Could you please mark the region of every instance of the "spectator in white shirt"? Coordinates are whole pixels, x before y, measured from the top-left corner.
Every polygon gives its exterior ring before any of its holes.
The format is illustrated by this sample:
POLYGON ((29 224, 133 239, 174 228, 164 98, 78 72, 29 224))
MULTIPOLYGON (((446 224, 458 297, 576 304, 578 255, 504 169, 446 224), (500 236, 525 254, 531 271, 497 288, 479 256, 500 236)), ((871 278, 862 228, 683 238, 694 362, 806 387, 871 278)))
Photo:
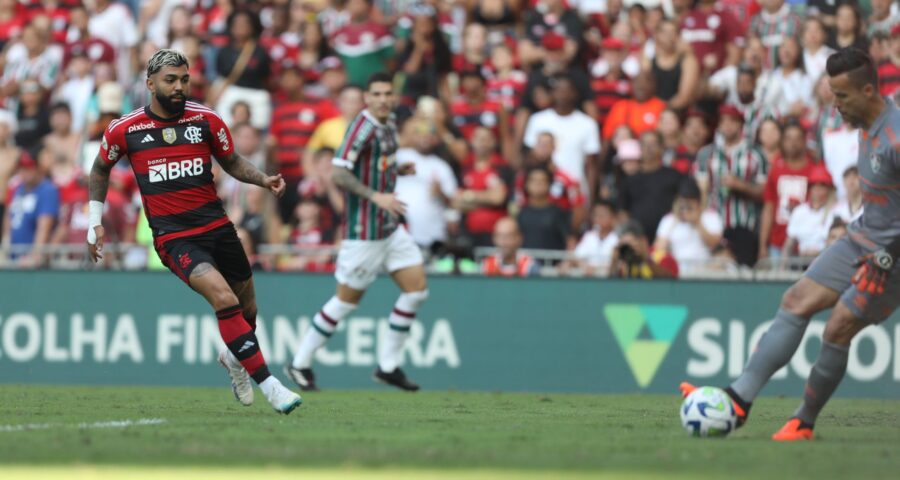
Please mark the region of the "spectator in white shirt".
POLYGON ((804 63, 797 40, 792 37, 785 37, 784 42, 778 49, 778 65, 776 69, 765 73, 757 82, 756 98, 766 107, 775 111, 781 116, 800 116, 806 108, 814 104, 812 97, 813 81, 804 70, 804 63))
POLYGON ((824 23, 817 17, 810 17, 805 20, 803 30, 802 40, 803 44, 803 62, 806 73, 814 83, 820 78, 825 70, 826 59, 835 51, 826 45, 827 33, 824 23))
POLYGON ((420 247, 430 249, 437 244, 445 243, 448 236, 448 229, 452 231, 458 226, 458 213, 450 209, 449 202, 457 193, 457 183, 451 168, 444 160, 433 154, 438 142, 434 126, 417 118, 408 121, 404 126, 403 138, 409 144, 397 151, 396 160, 399 165, 411 163, 415 166, 415 174, 398 177, 395 191, 398 198, 408 206, 405 216, 410 233, 420 247))
POLYGON ((711 209, 703 210, 701 203, 701 192, 693 178, 686 178, 679 187, 679 191, 673 206, 673 212, 664 216, 658 227, 654 247, 658 251, 671 253, 684 274, 702 267, 709 260, 715 247, 721 243, 724 228, 723 221, 717 212, 711 209))
POLYGON ((860 184, 860 180, 857 166, 851 166, 844 171, 842 179, 845 191, 845 198, 839 200, 835 208, 835 215, 841 219, 848 224, 860 216, 863 210, 863 199, 860 184))
POLYGON ((619 238, 616 232, 616 217, 617 213, 615 205, 609 201, 601 200, 595 204, 592 210, 592 220, 593 228, 584 234, 573 252, 575 259, 568 265, 580 268, 588 275, 608 272, 610 263, 615 249, 619 242, 619 238))
POLYGON ((826 168, 820 165, 815 167, 810 173, 808 180, 809 185, 807 202, 801 204, 792 210, 787 227, 787 241, 783 251, 790 255, 795 254, 805 257, 813 257, 817 255, 825 248, 829 232, 835 218, 834 187, 831 177, 826 168))

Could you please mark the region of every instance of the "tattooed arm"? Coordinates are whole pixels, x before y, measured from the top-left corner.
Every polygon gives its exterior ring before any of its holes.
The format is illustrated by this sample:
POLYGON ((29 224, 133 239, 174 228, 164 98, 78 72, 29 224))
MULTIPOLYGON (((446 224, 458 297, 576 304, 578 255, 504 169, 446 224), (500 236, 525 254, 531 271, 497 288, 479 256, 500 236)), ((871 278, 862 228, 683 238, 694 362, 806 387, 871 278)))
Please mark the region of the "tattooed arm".
POLYGON ((222 158, 218 158, 219 163, 226 172, 236 179, 242 182, 259 186, 268 189, 279 198, 284 193, 285 187, 285 183, 280 173, 270 177, 255 167, 251 163, 241 156, 233 152, 222 158))
POLYGON ((402 202, 392 193, 386 193, 376 192, 364 184, 348 169, 336 166, 333 170, 332 177, 333 183, 343 190, 352 195, 361 197, 374 203, 379 207, 387 211, 395 216, 399 216, 404 214, 406 210, 406 204, 402 202))
POLYGON ((114 163, 107 163, 99 154, 95 159, 89 177, 89 226, 87 240, 90 258, 95 263, 102 259, 102 253, 105 231, 101 223, 104 205, 109 185, 109 179, 114 163))

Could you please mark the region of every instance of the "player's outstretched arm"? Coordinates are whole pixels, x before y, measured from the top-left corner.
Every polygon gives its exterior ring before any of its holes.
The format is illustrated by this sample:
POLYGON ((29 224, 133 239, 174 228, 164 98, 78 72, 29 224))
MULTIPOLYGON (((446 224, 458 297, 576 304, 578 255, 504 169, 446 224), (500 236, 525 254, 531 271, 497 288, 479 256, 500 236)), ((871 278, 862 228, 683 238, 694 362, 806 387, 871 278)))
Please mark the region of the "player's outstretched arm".
POLYGON ((405 214, 406 210, 406 204, 397 199, 395 195, 391 193, 382 193, 376 192, 364 184, 348 169, 336 166, 333 170, 332 177, 333 183, 343 190, 350 194, 358 196, 375 203, 378 207, 383 209, 395 216, 399 216, 405 214))
POLYGON ((89 177, 89 228, 87 234, 87 241, 91 260, 96 263, 102 258, 103 239, 105 232, 101 223, 104 205, 109 185, 109 177, 114 164, 105 162, 99 154, 95 159, 89 177))
POLYGON ((217 158, 219 163, 226 172, 236 179, 244 183, 256 185, 269 190, 278 197, 284 194, 285 186, 285 182, 280 174, 269 176, 265 174, 244 158, 236 153, 233 152, 223 158, 217 158))

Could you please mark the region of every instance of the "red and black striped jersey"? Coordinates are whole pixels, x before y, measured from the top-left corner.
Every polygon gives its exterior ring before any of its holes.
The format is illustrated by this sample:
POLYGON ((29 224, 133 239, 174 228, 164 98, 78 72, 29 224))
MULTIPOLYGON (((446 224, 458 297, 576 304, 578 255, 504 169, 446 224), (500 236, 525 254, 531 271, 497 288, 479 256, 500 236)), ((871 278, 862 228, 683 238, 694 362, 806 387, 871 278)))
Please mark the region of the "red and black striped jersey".
POLYGON ((879 78, 880 94, 884 97, 888 97, 894 94, 900 87, 900 67, 888 59, 879 64, 878 69, 877 68, 879 78))
POLYGON ((450 108, 453 122, 456 127, 460 130, 466 140, 470 141, 474 132, 477 127, 482 126, 489 128, 494 134, 497 139, 502 138, 500 129, 501 115, 506 115, 505 109, 499 102, 491 100, 486 100, 481 103, 473 105, 467 102, 464 98, 460 98, 451 104, 450 108))
POLYGON ((594 101, 597 107, 597 122, 602 126, 614 104, 619 101, 631 97, 632 93, 631 85, 629 79, 624 77, 617 79, 612 79, 607 76, 592 78, 591 85, 594 95, 594 101))
POLYGON ((275 108, 272 117, 271 133, 276 141, 275 155, 278 166, 278 172, 287 178, 298 178, 303 175, 301 159, 307 143, 317 127, 324 121, 339 115, 339 111, 330 102, 320 101, 296 101, 285 103, 275 108))
POLYGON ((199 234, 230 223, 217 193, 212 174, 212 156, 223 158, 233 153, 233 143, 230 131, 218 114, 203 105, 188 101, 184 113, 175 119, 163 119, 152 113, 148 107, 144 107, 110 123, 104 133, 99 154, 102 161, 112 165, 123 157, 128 157, 140 190, 146 215, 157 244, 176 238, 199 234))

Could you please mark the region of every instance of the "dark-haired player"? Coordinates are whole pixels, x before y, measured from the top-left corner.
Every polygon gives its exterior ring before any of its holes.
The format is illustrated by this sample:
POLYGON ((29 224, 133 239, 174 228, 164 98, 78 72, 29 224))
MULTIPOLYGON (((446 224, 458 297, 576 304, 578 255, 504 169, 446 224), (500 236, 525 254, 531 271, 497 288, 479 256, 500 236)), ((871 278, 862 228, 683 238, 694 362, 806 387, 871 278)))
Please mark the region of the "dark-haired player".
MULTIPOLYGON (((900 109, 880 96, 876 66, 868 54, 856 49, 844 49, 828 57, 826 68, 836 107, 846 122, 861 130, 857 164, 864 198, 864 213, 849 226, 848 234, 835 242, 817 257, 804 276, 786 292, 772 325, 759 343, 740 377, 726 389, 733 401, 739 417, 738 427, 745 421, 753 400, 772 375, 789 361, 797 349, 812 315, 833 307, 824 332, 822 348, 805 386, 803 401, 792 417, 772 438, 777 441, 812 440, 814 424, 820 412, 840 383, 846 371, 851 340, 866 326, 884 321, 900 303, 900 274, 896 273, 895 261, 900 251, 900 109)), ((680 388, 685 396, 695 388, 684 382, 680 388)))
POLYGON ((286 187, 281 176, 267 176, 235 152, 230 132, 219 116, 207 107, 186 100, 189 93, 188 61, 179 51, 164 49, 156 52, 148 62, 146 85, 152 94, 150 104, 112 122, 106 130, 90 175, 90 190, 88 244, 92 260, 97 262, 102 256, 104 230, 101 221, 111 170, 119 158, 128 157, 138 183, 148 221, 153 232, 155 249, 168 268, 209 302, 216 312, 221 335, 228 349, 219 354, 219 361, 229 372, 235 397, 245 406, 253 403, 252 377, 276 412, 288 414, 301 404, 301 397, 285 387, 270 374, 255 336, 256 300, 249 262, 217 195, 211 169, 213 155, 225 171, 240 181, 260 186, 280 197, 286 187))
POLYGON ((418 309, 428 296, 422 254, 410 235, 397 221, 407 208, 394 194, 396 176, 414 173, 412 164, 398 165, 394 162, 397 145, 397 132, 392 113, 396 104, 391 75, 378 73, 369 78, 364 96, 366 109, 355 118, 348 128, 341 146, 335 154, 333 180, 346 194, 342 241, 338 255, 336 272, 337 292, 315 316, 303 339, 292 364, 286 367, 286 373, 304 390, 316 390, 315 378, 311 368, 314 354, 332 335, 340 322, 356 308, 366 290, 380 271, 387 270, 402 292, 389 318, 390 330, 379 347, 378 366, 374 374, 375 380, 409 391, 418 390, 419 386, 409 381, 399 367, 402 351, 418 309))

